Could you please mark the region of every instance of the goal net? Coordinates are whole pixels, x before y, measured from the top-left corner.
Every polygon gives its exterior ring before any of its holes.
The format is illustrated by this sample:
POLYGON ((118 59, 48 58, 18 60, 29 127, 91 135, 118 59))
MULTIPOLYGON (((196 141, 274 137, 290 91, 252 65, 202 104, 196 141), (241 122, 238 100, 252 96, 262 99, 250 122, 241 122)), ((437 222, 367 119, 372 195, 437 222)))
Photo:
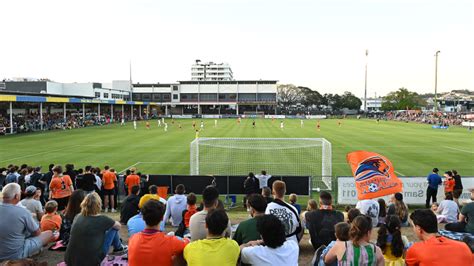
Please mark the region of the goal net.
POLYGON ((279 176, 311 176, 313 180, 311 186, 314 189, 331 189, 332 166, 331 143, 323 138, 198 138, 191 142, 190 151, 190 175, 246 175, 250 172, 258 173, 262 170, 266 170, 268 174, 279 176))
POLYGON ((263 118, 265 117, 265 113, 263 112, 257 112, 245 111, 244 113, 244 117, 251 118, 263 118))

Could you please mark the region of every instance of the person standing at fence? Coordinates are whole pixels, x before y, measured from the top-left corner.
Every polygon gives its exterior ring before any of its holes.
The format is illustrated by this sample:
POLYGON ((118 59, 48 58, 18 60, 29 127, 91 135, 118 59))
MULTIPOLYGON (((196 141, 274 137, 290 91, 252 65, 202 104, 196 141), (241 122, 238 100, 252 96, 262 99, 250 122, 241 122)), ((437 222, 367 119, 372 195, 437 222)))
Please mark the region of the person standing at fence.
POLYGON ((262 189, 265 187, 268 187, 268 180, 272 177, 271 175, 267 175, 267 172, 264 170, 262 170, 260 175, 256 175, 257 180, 258 178, 259 184, 259 188, 262 189))
POLYGON ((116 213, 115 206, 115 197, 114 199, 115 191, 115 184, 117 181, 117 177, 114 169, 109 169, 111 170, 106 170, 102 175, 103 188, 104 202, 105 212, 108 212, 109 208, 109 201, 110 203, 110 209, 112 213, 116 213))
POLYGON ((426 202, 425 207, 428 208, 430 207, 430 201, 432 198, 432 202, 437 202, 437 198, 438 186, 442 184, 442 180, 438 173, 439 172, 438 168, 434 168, 432 172, 427 178, 428 185, 426 195, 426 202))
POLYGON ((458 173, 457 170, 452 170, 453 176, 454 176, 455 184, 453 194, 454 201, 458 204, 460 203, 458 201, 462 193, 463 187, 461 177, 458 173))

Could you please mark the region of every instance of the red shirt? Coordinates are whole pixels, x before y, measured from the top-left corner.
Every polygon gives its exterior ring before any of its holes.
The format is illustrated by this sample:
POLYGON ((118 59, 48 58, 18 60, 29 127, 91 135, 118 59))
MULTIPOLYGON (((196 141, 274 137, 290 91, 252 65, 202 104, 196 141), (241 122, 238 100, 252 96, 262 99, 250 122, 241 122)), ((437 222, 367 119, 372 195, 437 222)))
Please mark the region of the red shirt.
POLYGON ((114 186, 114 181, 118 181, 117 180, 115 173, 109 171, 105 171, 103 174, 102 178, 103 184, 104 189, 109 190, 114 189, 115 185, 114 186))
POLYGON ((445 184, 445 192, 453 192, 455 184, 455 180, 451 178, 450 179, 446 179, 445 184))
POLYGON ((140 178, 139 176, 135 174, 130 174, 132 175, 127 176, 125 182, 128 188, 128 193, 131 194, 132 187, 135 186, 139 186, 140 184, 140 178))
POLYGON ((425 241, 413 244, 407 251, 405 262, 409 266, 433 266, 450 265, 454 266, 469 265, 474 265, 473 257, 469 248, 465 243, 458 241, 451 240, 441 236, 442 237, 433 237, 425 241))
POLYGON ((172 264, 172 257, 182 254, 185 247, 189 242, 188 238, 181 240, 174 236, 169 236, 159 231, 147 229, 143 231, 135 234, 129 239, 128 246, 128 262, 130 266, 152 265, 171 266, 172 264))
POLYGON ((189 206, 186 213, 184 215, 184 223, 186 228, 189 228, 189 224, 191 216, 196 213, 197 213, 197 210, 195 205, 191 206, 189 206))

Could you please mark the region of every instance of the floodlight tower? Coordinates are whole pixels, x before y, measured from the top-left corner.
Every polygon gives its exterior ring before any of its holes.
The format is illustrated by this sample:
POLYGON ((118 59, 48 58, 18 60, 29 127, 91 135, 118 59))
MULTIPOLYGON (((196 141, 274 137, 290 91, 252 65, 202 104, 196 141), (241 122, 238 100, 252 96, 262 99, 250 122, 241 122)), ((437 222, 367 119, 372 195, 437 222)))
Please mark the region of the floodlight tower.
POLYGON ((437 94, 437 85, 438 67, 438 54, 440 53, 439 49, 435 54, 435 84, 434 105, 434 111, 436 112, 438 111, 437 94))

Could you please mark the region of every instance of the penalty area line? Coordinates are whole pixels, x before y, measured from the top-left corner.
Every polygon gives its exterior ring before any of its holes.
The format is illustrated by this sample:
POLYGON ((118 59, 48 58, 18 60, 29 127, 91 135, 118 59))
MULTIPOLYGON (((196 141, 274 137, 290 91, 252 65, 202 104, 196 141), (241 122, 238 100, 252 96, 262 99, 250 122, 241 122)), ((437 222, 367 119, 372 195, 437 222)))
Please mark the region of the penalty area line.
POLYGON ((467 153, 474 154, 474 152, 472 151, 465 150, 452 147, 446 146, 443 147, 454 150, 463 152, 467 153))
POLYGON ((131 165, 119 172, 117 173, 120 174, 133 167, 139 164, 140 164, 140 162, 136 162, 136 163, 131 165))
POLYGON ((396 173, 401 176, 406 176, 402 173, 397 171, 393 171, 396 173))

